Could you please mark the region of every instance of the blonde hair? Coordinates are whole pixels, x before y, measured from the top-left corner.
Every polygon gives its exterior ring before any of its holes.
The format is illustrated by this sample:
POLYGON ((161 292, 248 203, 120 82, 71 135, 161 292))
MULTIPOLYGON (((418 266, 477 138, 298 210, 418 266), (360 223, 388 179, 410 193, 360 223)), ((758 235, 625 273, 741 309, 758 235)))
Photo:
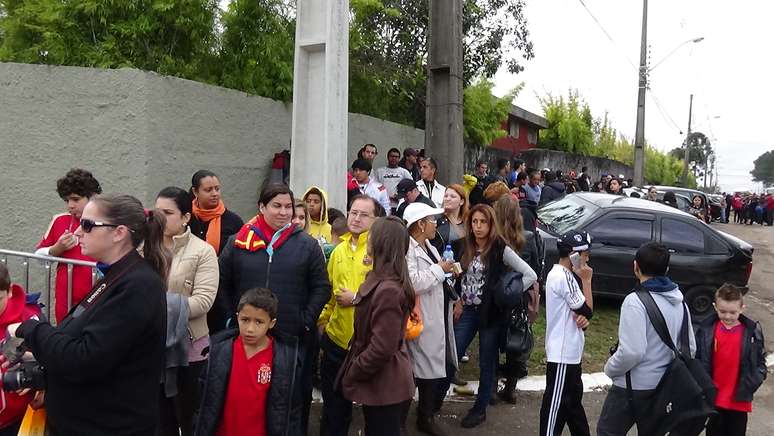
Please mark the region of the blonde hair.
POLYGON ((524 235, 523 220, 520 209, 519 202, 510 196, 504 196, 495 202, 494 206, 497 230, 509 246, 519 254, 527 241, 524 235))

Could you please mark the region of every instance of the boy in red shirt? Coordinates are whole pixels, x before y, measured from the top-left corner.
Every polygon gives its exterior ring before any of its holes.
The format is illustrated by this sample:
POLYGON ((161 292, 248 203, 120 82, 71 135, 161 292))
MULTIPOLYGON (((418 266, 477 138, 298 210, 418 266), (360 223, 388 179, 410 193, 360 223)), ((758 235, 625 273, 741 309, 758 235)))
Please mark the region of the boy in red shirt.
POLYGON ((745 435, 748 415, 752 410, 753 395, 766 378, 767 372, 765 359, 764 340, 760 324, 741 314, 745 308, 741 289, 731 284, 724 284, 716 293, 715 306, 716 314, 702 322, 696 333, 697 350, 696 357, 701 360, 717 387, 716 406, 719 413, 710 419, 706 432, 707 436, 745 435))
MULTIPOLYGON (((57 181, 57 192, 66 205, 67 213, 54 216, 48 229, 36 248, 36 254, 40 254, 76 260, 92 261, 94 260, 82 254, 80 246, 74 232, 80 225, 80 219, 84 208, 91 197, 102 192, 100 185, 90 172, 79 169, 72 169, 62 178, 57 181)), ((67 264, 59 264, 57 268, 55 292, 55 316, 57 322, 61 322, 69 311, 67 294, 68 290, 67 264)), ((92 269, 87 267, 73 266, 71 306, 76 306, 80 301, 92 288, 92 269)))
MULTIPOLYGON (((25 293, 21 286, 11 283, 10 276, 5 264, 0 263, 0 328, 4 333, 10 324, 21 322, 40 315, 40 308, 34 304, 27 304, 25 293)), ((33 399, 33 393, 28 393, 24 395, 19 395, 15 392, 10 392, 0 389, 0 436, 9 436, 17 434, 28 405, 33 399)), ((36 400, 32 405, 37 408, 41 406, 42 394, 36 394, 36 400)), ((0 373, 4 374, 9 370, 2 368, 0 373)))
POLYGON ((297 339, 270 331, 276 323, 278 299, 267 289, 257 288, 246 291, 240 299, 236 316, 239 328, 221 332, 211 338, 211 347, 206 370, 202 377, 203 383, 202 399, 195 423, 195 436, 235 436, 248 434, 258 436, 302 435, 301 417, 303 403, 297 371, 301 366, 297 339))

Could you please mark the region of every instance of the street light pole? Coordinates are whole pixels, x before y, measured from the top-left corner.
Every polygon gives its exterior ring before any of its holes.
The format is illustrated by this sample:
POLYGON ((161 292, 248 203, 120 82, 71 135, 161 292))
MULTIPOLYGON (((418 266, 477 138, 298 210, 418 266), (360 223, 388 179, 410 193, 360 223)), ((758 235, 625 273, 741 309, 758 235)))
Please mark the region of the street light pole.
POLYGON ((689 114, 688 127, 686 139, 686 145, 684 157, 683 180, 683 187, 688 187, 688 167, 690 159, 690 142, 691 132, 692 110, 693 94, 690 95, 689 114))
POLYGON ((635 186, 643 186, 644 182, 644 154, 645 141, 644 134, 645 112, 645 95, 647 84, 647 76, 648 72, 647 63, 647 12, 648 0, 643 0, 643 11, 640 60, 639 72, 638 89, 637 121, 636 125, 634 157, 634 182, 635 186))

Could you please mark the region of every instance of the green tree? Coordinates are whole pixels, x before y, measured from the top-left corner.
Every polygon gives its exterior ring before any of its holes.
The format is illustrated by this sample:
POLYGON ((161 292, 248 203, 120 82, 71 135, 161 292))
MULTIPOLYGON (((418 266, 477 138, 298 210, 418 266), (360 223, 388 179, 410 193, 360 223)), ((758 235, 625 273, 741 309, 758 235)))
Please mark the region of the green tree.
POLYGON ((464 139, 466 144, 480 146, 489 145, 497 139, 507 135, 506 131, 502 129, 502 122, 507 119, 513 101, 524 85, 521 83, 502 98, 495 97, 492 93, 493 83, 486 79, 481 79, 464 90, 463 116, 464 120, 464 139))
POLYGON ((0 20, 0 28, 4 34, 0 54, 0 60, 4 61, 111 68, 131 67, 210 82, 215 79, 211 69, 214 64, 213 47, 215 40, 214 26, 217 0, 69 0, 0 0, 0 5, 7 15, 0 20))
POLYGON ((754 168, 750 173, 753 177, 753 181, 760 182, 767 186, 774 185, 774 150, 762 154, 753 162, 754 168))
MULTIPOLYGON (((398 122, 408 123, 420 128, 424 128, 425 114, 427 44, 429 13, 427 0, 351 0, 352 17, 350 35, 350 110, 398 122)), ((464 83, 467 87, 476 77, 489 78, 503 65, 515 72, 523 70, 522 62, 533 57, 533 49, 523 12, 524 0, 465 0, 463 11, 464 53, 464 83)))
POLYGON ((283 101, 292 100, 294 57, 294 37, 295 30, 292 12, 282 0, 232 0, 221 19, 223 30, 219 61, 221 68, 219 85, 283 101))
POLYGON ((570 91, 567 98, 561 97, 556 98, 550 94, 540 99, 548 124, 548 128, 542 131, 539 140, 539 147, 562 151, 586 155, 593 155, 595 150, 593 126, 594 122, 589 107, 580 97, 577 91, 570 91))

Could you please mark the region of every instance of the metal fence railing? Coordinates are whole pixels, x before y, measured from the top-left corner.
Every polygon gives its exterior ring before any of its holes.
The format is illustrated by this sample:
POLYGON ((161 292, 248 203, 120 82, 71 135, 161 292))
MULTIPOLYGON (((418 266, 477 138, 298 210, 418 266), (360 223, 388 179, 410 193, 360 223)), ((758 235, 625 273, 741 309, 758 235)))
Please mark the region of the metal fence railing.
MULTIPOLYGON (((43 272, 42 280, 45 291, 40 291, 45 303, 44 312, 50 321, 54 323, 55 313, 52 309, 55 296, 52 292, 52 279, 55 280, 55 274, 51 269, 57 264, 63 264, 67 266, 67 303, 68 311, 73 305, 73 267, 78 266, 88 267, 92 269, 92 283, 97 281, 96 263, 36 254, 17 251, 0 249, 0 261, 8 266, 10 270, 15 268, 9 262, 9 258, 17 259, 21 262, 18 266, 22 271, 22 282, 26 293, 33 292, 30 286, 32 282, 39 283, 33 276, 31 281, 31 269, 34 267, 38 269, 42 268, 43 272)), ((18 277, 13 270, 12 275, 12 282, 21 283, 18 277)))

